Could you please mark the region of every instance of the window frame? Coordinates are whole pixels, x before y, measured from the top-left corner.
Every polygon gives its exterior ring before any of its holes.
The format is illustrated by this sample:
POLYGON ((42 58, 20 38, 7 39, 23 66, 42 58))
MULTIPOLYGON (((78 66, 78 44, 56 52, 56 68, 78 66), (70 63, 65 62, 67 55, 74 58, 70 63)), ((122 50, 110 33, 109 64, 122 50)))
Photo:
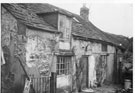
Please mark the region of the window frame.
POLYGON ((102 67, 102 68, 106 68, 107 64, 107 55, 101 55, 102 67))
POLYGON ((70 74, 69 68, 70 70, 70 65, 72 57, 70 56, 66 56, 60 55, 58 56, 57 57, 56 70, 57 75, 60 75, 58 76, 62 75, 66 75, 70 74))

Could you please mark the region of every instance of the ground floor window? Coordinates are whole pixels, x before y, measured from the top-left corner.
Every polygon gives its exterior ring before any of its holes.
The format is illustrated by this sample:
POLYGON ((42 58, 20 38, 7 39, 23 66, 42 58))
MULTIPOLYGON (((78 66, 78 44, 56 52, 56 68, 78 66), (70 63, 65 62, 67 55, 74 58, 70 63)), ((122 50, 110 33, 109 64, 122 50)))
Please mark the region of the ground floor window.
POLYGON ((71 61, 71 56, 58 56, 57 59, 57 75, 60 75, 65 74, 65 75, 69 74, 69 70, 71 61))
POLYGON ((101 55, 102 68, 105 68, 107 64, 107 55, 101 55))

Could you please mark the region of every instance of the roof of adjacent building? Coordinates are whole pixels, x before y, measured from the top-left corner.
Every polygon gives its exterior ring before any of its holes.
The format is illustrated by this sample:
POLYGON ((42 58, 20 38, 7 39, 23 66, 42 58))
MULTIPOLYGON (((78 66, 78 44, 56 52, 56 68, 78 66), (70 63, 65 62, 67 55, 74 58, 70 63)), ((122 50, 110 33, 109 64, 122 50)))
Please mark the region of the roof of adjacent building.
POLYGON ((17 4, 12 3, 10 4, 5 3, 1 5, 8 10, 13 16, 21 22, 28 26, 33 27, 44 30, 53 32, 57 32, 57 29, 53 27, 49 24, 39 18, 36 14, 31 11, 28 10, 21 7, 17 4))
POLYGON ((68 11, 52 5, 45 3, 42 4, 40 3, 33 4, 35 3, 30 3, 24 4, 26 3, 21 3, 16 5, 12 4, 13 5, 9 4, 10 6, 10 8, 7 4, 3 4, 8 7, 6 8, 11 11, 11 13, 15 15, 18 19, 29 25, 35 26, 36 27, 40 27, 44 29, 52 31, 56 31, 56 28, 53 27, 44 21, 39 18, 37 14, 41 14, 54 13, 60 13, 68 16, 73 17, 72 29, 72 33, 74 36, 78 36, 84 38, 85 38, 107 42, 114 45, 122 48, 126 48, 127 47, 129 42, 127 37, 121 35, 117 35, 109 33, 103 31, 98 28, 88 20, 89 21, 86 21, 80 16, 76 14, 72 13, 68 11), (18 7, 19 5, 19 9, 18 7))
POLYGON ((101 30, 94 25, 89 21, 82 20, 84 19, 82 18, 78 15, 74 14, 74 18, 75 17, 72 26, 73 24, 72 29, 72 31, 73 29, 72 34, 78 36, 83 36, 85 38, 95 39, 98 40, 103 41, 114 44, 115 45, 120 47, 125 48, 127 47, 128 43, 129 42, 127 37, 121 35, 117 35, 105 32, 101 30))

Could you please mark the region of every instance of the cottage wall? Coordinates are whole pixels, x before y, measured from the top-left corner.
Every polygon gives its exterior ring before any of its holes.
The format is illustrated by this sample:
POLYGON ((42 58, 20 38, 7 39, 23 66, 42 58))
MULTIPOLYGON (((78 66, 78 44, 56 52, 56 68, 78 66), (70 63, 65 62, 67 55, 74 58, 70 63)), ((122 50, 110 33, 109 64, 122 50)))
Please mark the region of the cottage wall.
POLYGON ((56 42, 55 41, 53 45, 53 40, 57 39, 56 38, 55 34, 46 32, 44 31, 37 30, 31 29, 27 29, 26 32, 27 37, 26 52, 26 61, 27 65, 31 68, 29 68, 29 72, 30 74, 34 74, 36 76, 34 77, 39 77, 40 75, 43 76, 48 76, 50 75, 51 63, 53 62, 52 57, 54 50, 55 46, 54 48, 56 42))
POLYGON ((114 64, 115 60, 113 59, 115 59, 115 55, 116 51, 114 46, 112 46, 108 45, 108 52, 107 65, 107 78, 106 76, 107 80, 108 81, 113 83, 114 81, 113 77, 115 76, 113 76, 114 72, 114 64))
MULTIPOLYGON (((75 55, 77 58, 81 57, 82 55, 86 55, 91 56, 92 54, 95 58, 95 62, 96 60, 95 64, 96 76, 98 77, 96 77, 97 79, 102 76, 98 75, 98 74, 100 70, 99 68, 100 68, 102 64, 101 63, 101 55, 106 55, 107 57, 107 61, 106 65, 107 65, 105 70, 106 72, 105 81, 110 82, 114 81, 113 80, 113 72, 114 68, 113 70, 114 63, 115 47, 110 45, 107 45, 107 52, 103 52, 101 47, 102 45, 101 43, 91 42, 79 40, 72 40, 72 47, 74 47, 75 55), (87 47, 87 51, 85 51, 86 45, 87 47)), ((89 66, 90 68, 90 65, 89 66)))
MULTIPOLYGON (((52 66, 52 63, 54 66, 54 60, 52 60, 55 59, 55 63, 57 60, 56 55, 55 58, 52 58, 54 57, 52 55, 54 51, 58 51, 58 48, 61 48, 60 43, 58 41, 62 39, 63 40, 67 42, 68 44, 70 43, 71 25, 71 18, 69 18, 64 15, 59 15, 58 26, 58 30, 62 32, 63 33, 63 37, 59 36, 61 35, 55 35, 57 34, 50 33, 43 31, 32 29, 28 29, 27 27, 26 32, 27 39, 26 48, 26 62, 29 67, 29 70, 28 70, 30 74, 34 74, 35 77, 46 76, 50 75, 49 71, 50 73, 51 68, 55 68, 54 72, 55 70, 56 72, 56 67, 52 66), (62 23, 60 26, 60 21, 62 21, 62 23)), ((59 88, 69 86, 71 85, 71 75, 58 75, 57 78, 57 88, 59 88)), ((68 49, 70 49, 70 44, 69 47, 68 49)), ((56 21, 55 19, 54 21, 56 21)), ((55 64, 56 66, 56 62, 55 64)), ((65 47, 64 48, 65 50, 65 47)))
MULTIPOLYGON (((3 64, 2 67, 2 87, 5 87, 5 89, 2 89, 2 92, 6 91, 8 93, 22 93, 23 88, 24 84, 24 78, 25 80, 24 75, 25 75, 23 70, 18 60, 14 55, 19 52, 22 54, 23 50, 19 50, 18 49, 16 46, 22 44, 22 49, 23 49, 23 45, 19 38, 18 31, 18 27, 16 26, 18 26, 17 22, 18 22, 4 7, 0 7, 2 8, 1 16, 2 14, 1 19, 1 46, 3 47, 7 47, 6 52, 7 50, 10 57, 8 57, 9 61, 9 62, 6 63, 8 64, 3 64), (8 85, 7 89, 6 89, 5 85, 8 85), (6 82, 8 83, 3 83, 6 82)), ((25 64, 24 62, 23 64, 25 64)))

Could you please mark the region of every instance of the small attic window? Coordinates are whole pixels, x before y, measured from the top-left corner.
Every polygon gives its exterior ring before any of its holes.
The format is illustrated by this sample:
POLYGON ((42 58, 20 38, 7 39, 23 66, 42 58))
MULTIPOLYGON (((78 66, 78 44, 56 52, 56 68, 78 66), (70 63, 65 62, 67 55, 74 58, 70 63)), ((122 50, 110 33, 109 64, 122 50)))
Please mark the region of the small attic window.
POLYGON ((79 19, 78 21, 75 17, 73 19, 77 22, 79 23, 79 19))
POLYGON ((107 44, 102 44, 101 48, 102 46, 102 52, 107 52, 107 44))

